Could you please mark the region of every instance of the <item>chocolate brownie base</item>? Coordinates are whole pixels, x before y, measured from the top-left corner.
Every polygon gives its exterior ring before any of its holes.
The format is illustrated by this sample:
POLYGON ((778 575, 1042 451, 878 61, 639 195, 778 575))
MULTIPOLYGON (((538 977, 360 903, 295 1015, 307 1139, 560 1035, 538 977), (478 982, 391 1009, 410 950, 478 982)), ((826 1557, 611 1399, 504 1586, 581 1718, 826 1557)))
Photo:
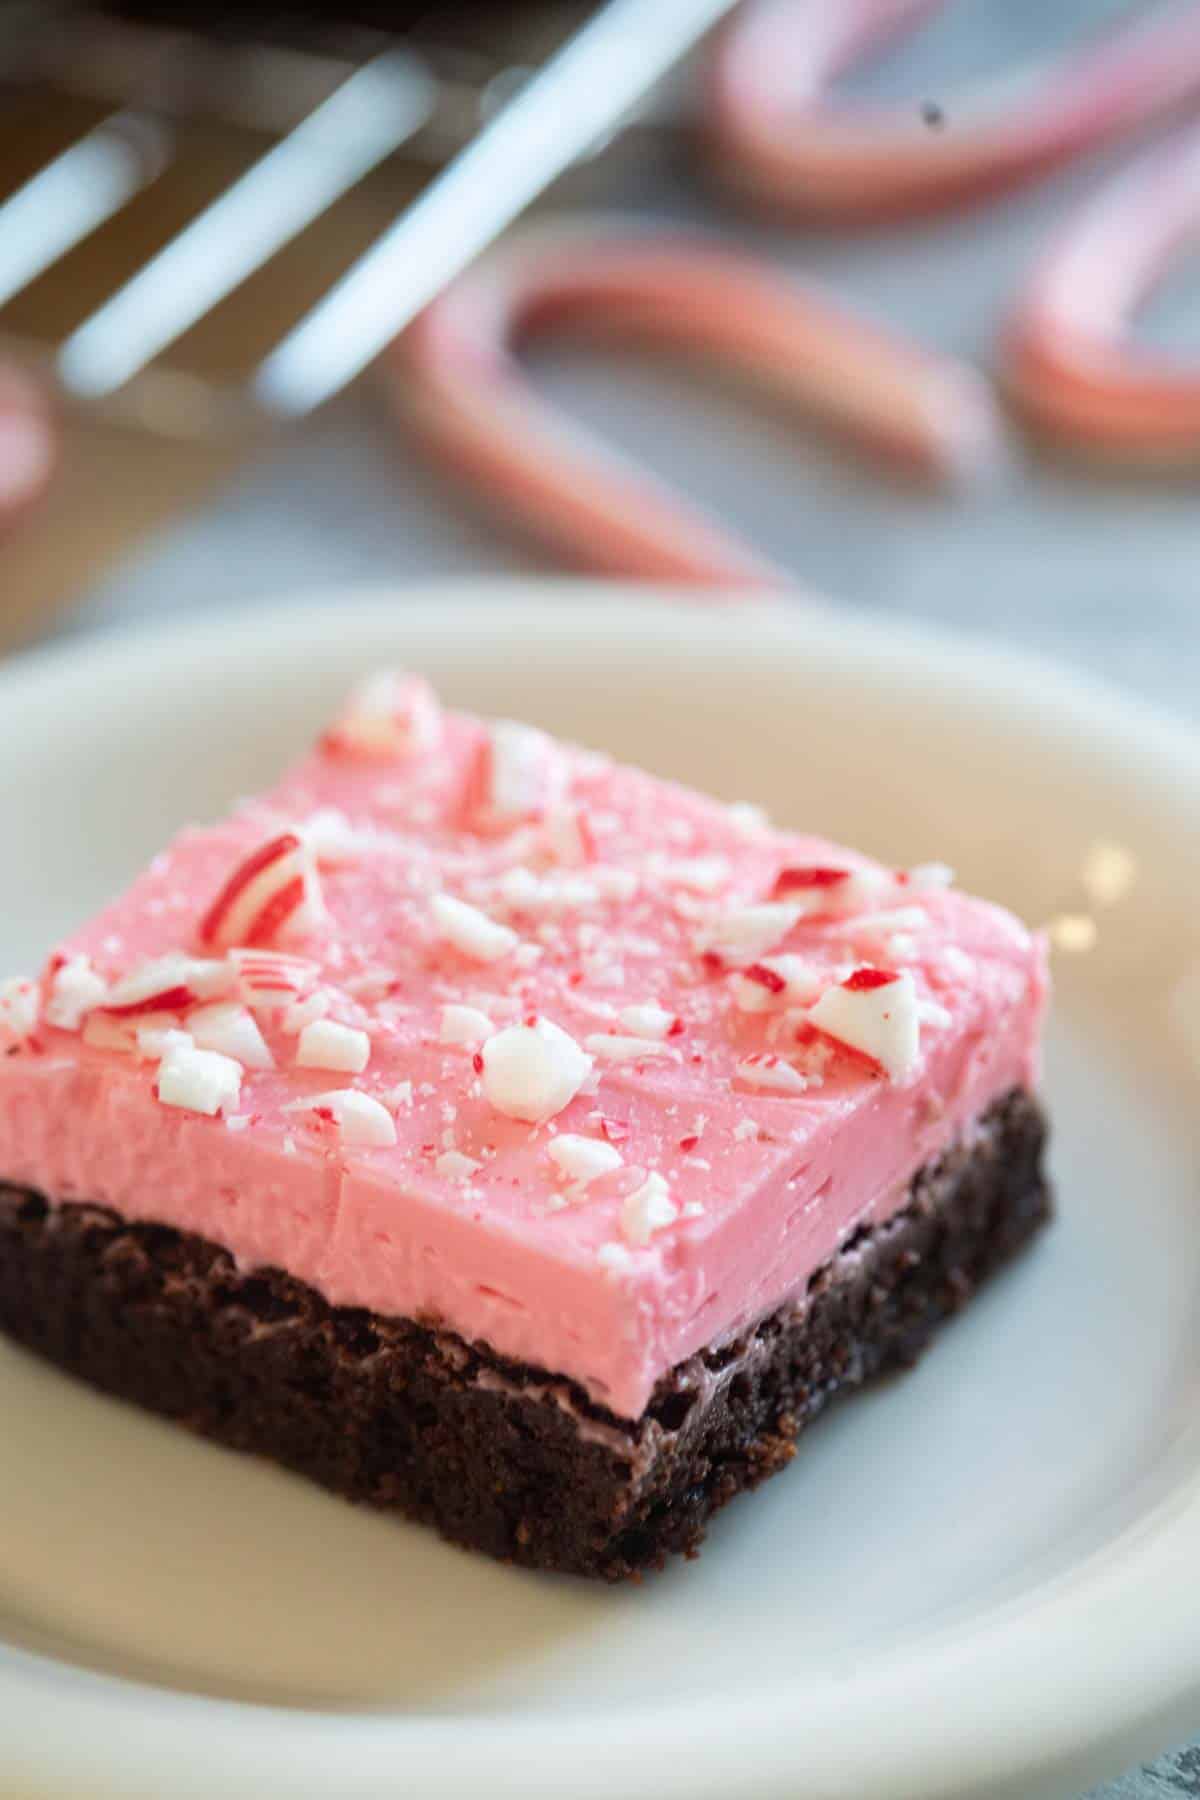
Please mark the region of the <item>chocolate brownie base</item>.
POLYGON ((0 1185, 0 1326, 18 1341, 106 1391, 173 1418, 231 1447, 265 1454, 342 1494, 432 1525, 454 1541, 527 1566, 619 1579, 697 1550, 712 1512, 788 1463, 799 1432, 836 1394, 915 1361, 934 1333, 1049 1215, 1048 1192, 1039 1168, 1045 1124, 1033 1098, 1015 1091, 993 1105, 964 1142, 915 1176, 906 1207, 883 1227, 863 1230, 809 1280, 807 1292, 740 1337, 683 1362, 660 1382, 642 1419, 626 1422, 593 1403, 575 1383, 541 1369, 512 1363, 435 1326, 327 1305, 312 1289, 274 1269, 241 1275, 225 1251, 198 1237, 73 1203, 54 1208, 33 1192, 0 1185))

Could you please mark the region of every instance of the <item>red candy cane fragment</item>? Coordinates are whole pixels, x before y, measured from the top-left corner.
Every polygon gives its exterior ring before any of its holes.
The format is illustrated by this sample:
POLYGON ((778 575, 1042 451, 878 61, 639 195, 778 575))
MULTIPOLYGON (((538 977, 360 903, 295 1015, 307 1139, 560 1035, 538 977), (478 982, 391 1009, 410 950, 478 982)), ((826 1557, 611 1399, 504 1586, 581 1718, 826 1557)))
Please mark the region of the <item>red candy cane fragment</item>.
POLYGON ((201 921, 198 934, 202 944, 217 949, 270 944, 291 932, 314 925, 323 914, 315 856, 310 845, 296 832, 284 832, 256 849, 238 865, 222 887, 201 921))
POLYGON ((921 479, 952 480, 987 466, 1000 442, 987 386, 966 365, 921 349, 808 290, 789 284, 752 259, 705 241, 672 236, 611 238, 561 229, 528 234, 469 274, 427 308, 390 352, 395 390, 403 410, 437 456, 523 529, 577 563, 606 573, 723 588, 776 589, 791 585, 787 576, 711 524, 657 479, 593 440, 537 397, 512 354, 519 342, 568 325, 601 336, 701 354, 733 367, 848 437, 875 459, 921 479))
POLYGON ((945 0, 745 0, 716 38, 707 80, 714 162, 722 179, 761 205, 841 225, 908 215, 977 200, 1032 180, 1064 162, 1159 118, 1200 91, 1200 11, 1191 0, 1170 0, 1083 43, 944 104, 942 128, 934 131, 915 105, 883 107, 827 98, 825 89, 837 74, 917 24, 945 0))
POLYGON ((560 753, 545 733, 516 722, 500 719, 492 724, 478 742, 468 768, 463 800, 464 823, 475 830, 500 831, 544 817, 562 792, 565 773, 560 753))
POLYGON ((442 716, 437 696, 427 680, 398 670, 379 670, 359 683, 351 694, 344 714, 321 740, 321 746, 328 754, 368 760, 384 760, 404 757, 436 749, 442 738, 442 716))
POLYGON ((1200 365, 1130 342, 1130 317, 1178 252, 1200 235, 1200 132, 1194 131, 1154 149, 1100 190, 1065 229, 1038 266, 1020 298, 1005 335, 1002 348, 1004 381, 1015 405, 1031 428, 1056 444, 1102 456, 1168 463, 1200 454, 1200 365))
POLYGON ((217 998, 228 992, 233 980, 233 972, 223 960, 196 958, 181 952, 170 952, 144 962, 109 987, 103 1001, 95 1010, 114 1018, 130 1019, 156 1012, 177 1012, 201 1001, 217 998))

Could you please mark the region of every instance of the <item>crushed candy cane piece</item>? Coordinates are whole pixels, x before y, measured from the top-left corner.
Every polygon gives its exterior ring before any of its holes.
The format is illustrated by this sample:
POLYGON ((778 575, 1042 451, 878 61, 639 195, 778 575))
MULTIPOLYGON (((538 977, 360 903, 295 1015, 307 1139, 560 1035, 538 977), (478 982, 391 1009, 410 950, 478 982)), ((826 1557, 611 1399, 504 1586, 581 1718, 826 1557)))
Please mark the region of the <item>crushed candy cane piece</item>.
POLYGON ((78 1032, 87 1013, 104 1003, 108 994, 108 983, 93 967, 88 956, 77 954, 61 963, 50 977, 44 1009, 45 1020, 51 1026, 70 1032, 78 1032))
POLYGON ((671 1198, 669 1185, 662 1175, 656 1172, 649 1172, 641 1183, 623 1200, 621 1212, 621 1228, 628 1242, 638 1247, 646 1245, 654 1234, 672 1224, 679 1216, 678 1207, 671 1198))
POLYGON ((390 759, 430 752, 440 745, 443 728, 441 708, 433 688, 423 678, 398 670, 379 670, 366 678, 352 690, 344 716, 322 740, 322 747, 329 753, 369 759, 390 759))
POLYGON ((326 1019, 319 1019, 305 1026, 299 1036, 295 1061, 299 1067, 319 1068, 351 1073, 360 1073, 366 1068, 371 1052, 371 1040, 367 1032, 326 1019))
POLYGON ((677 1024, 677 1015, 652 1003, 624 1006, 619 1013, 620 1021, 633 1036, 644 1039, 665 1039, 677 1024))
POLYGON ((492 723, 477 746, 467 777, 463 811, 467 824, 477 830, 502 830, 543 817, 558 798, 563 782, 562 754, 546 735, 532 727, 509 720, 499 720, 492 723))
POLYGON ((598 1060, 606 1062, 623 1062, 648 1058, 679 1060, 681 1052, 659 1039, 628 1035, 595 1033, 588 1036, 584 1041, 587 1052, 598 1060))
POLYGON ((503 1115, 536 1124, 557 1115, 576 1095, 592 1069, 592 1060, 569 1034, 549 1020, 539 1019, 535 1024, 510 1026, 489 1039, 481 1052, 483 1093, 490 1104, 503 1115))
POLYGON ((469 1005, 447 1004, 442 1007, 439 1036, 441 1044, 474 1047, 493 1035, 495 1028, 490 1018, 481 1011, 469 1005))
POLYGON ((768 1053, 756 1053, 743 1059, 736 1065, 735 1078, 744 1085, 752 1088, 783 1093, 802 1093, 808 1088, 808 1080, 798 1070, 778 1056, 768 1053))
POLYGON ((797 955, 784 954, 774 957, 765 957, 734 975, 731 985, 735 1007, 744 1012, 760 1013, 803 1005, 816 998, 828 979, 820 967, 797 955))
POLYGON ((920 1059, 917 995, 911 974, 867 967, 856 971, 841 984, 828 988, 809 1012, 808 1020, 831 1037, 876 1061, 893 1080, 904 1079, 916 1069, 920 1059))
POLYGON ((696 949, 703 955, 716 958, 719 964, 732 967, 753 963, 775 948, 790 932, 802 916, 804 907, 792 903, 764 902, 730 909, 713 921, 695 940, 696 949))
POLYGON ((103 1010, 114 1016, 132 1017, 142 1013, 161 1010, 179 1011, 206 999, 218 997, 228 991, 234 978, 230 964, 223 960, 195 958, 180 952, 171 952, 141 963, 128 975, 111 985, 103 1002, 103 1010))
POLYGON ((497 922, 474 906, 446 894, 440 893, 431 897, 430 906, 434 921, 442 937, 463 955, 477 961, 488 963, 496 961, 510 953, 519 943, 518 934, 510 928, 497 922))
POLYGON ((610 1144, 605 1141, 570 1133, 562 1133, 551 1141, 547 1147, 547 1153, 562 1176, 575 1183, 584 1185, 602 1175, 620 1167, 623 1160, 619 1152, 610 1144))
POLYGON ((29 979, 14 977, 0 982, 0 1053, 26 1043, 36 1030, 40 1012, 40 994, 36 983, 29 979))
POLYGON ((194 1009, 186 1015, 186 1029, 198 1047, 223 1053, 249 1068, 260 1070, 274 1068, 274 1060, 254 1016, 247 1007, 237 1002, 215 1002, 194 1009))
POLYGON ((334 1122, 344 1143, 356 1147, 391 1147, 397 1142, 395 1123, 391 1114, 379 1100, 355 1087, 314 1094, 291 1103, 283 1110, 312 1112, 319 1118, 327 1114, 334 1122))
POLYGON ((157 1098, 164 1105, 210 1116, 218 1114, 223 1107, 235 1105, 239 1098, 243 1072, 241 1064, 226 1055, 185 1044, 171 1046, 159 1066, 156 1088, 157 1098))
POLYGON ((455 1149, 449 1149, 439 1154, 434 1164, 435 1171, 444 1178, 461 1182, 469 1180, 482 1166, 481 1162, 455 1149))
POLYGON ((282 832, 254 850, 233 870, 205 913, 197 930, 201 944, 216 949, 268 945, 301 931, 313 930, 325 916, 314 849, 297 830, 282 832))

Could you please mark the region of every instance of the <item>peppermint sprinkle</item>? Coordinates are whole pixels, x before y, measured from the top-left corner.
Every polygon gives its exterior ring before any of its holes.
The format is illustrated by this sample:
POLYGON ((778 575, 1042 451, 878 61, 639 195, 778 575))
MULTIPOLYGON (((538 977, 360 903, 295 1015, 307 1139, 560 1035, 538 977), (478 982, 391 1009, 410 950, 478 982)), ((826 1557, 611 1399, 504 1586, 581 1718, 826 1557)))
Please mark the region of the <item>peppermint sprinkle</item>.
POLYGON ((34 1033, 38 1021, 40 1002, 38 989, 34 981, 24 978, 10 978, 0 983, 0 1051, 23 1043, 34 1033))
POLYGON ((741 1060, 735 1068, 735 1078, 745 1086, 780 1093, 800 1093, 805 1091, 808 1085, 807 1079, 788 1063, 777 1056, 765 1053, 757 1053, 741 1060))
POLYGON ((659 1039, 621 1035, 591 1034, 585 1040, 585 1047, 589 1053, 600 1061, 621 1062, 650 1058, 663 1058, 674 1061, 679 1061, 679 1052, 671 1046, 663 1043, 659 1039))
POLYGON ((156 1090, 159 1101, 164 1105, 210 1116, 218 1114, 223 1107, 237 1105, 243 1073, 240 1063, 220 1053, 198 1049, 188 1045, 178 1045, 171 1048, 160 1064, 156 1090))
POLYGON ((296 1058, 297 1066, 332 1070, 358 1074, 367 1067, 371 1051, 371 1040, 366 1032, 321 1018, 306 1026, 299 1036, 296 1058))
POLYGON ((75 955, 57 968, 50 982, 44 1012, 48 1025, 70 1032, 79 1032, 85 1015, 106 1000, 108 983, 94 970, 87 955, 75 955))
POLYGON ((519 941, 517 933, 492 919, 474 906, 441 892, 433 896, 429 904, 434 922, 443 938, 464 956, 483 963, 496 962, 515 949, 519 941))
POLYGON ((810 1022, 830 1036, 876 1061, 892 1079, 904 1079, 914 1071, 919 1061, 919 1019, 916 990, 910 974, 866 968, 855 971, 843 984, 828 989, 808 1014, 810 1022))
POLYGON ((619 1017, 626 1030, 637 1037, 653 1039, 665 1039, 676 1023, 676 1015, 654 1004, 628 1005, 620 1010, 619 1017))
POLYGON ((825 977, 820 967, 797 955, 785 954, 756 961, 733 978, 731 985, 734 1004, 741 1011, 749 1013, 765 1012, 804 1004, 816 998, 824 985, 825 977))
POLYGON ((636 1246, 645 1246, 654 1234, 672 1224, 679 1216, 678 1208, 671 1198, 668 1183, 658 1172, 650 1172, 640 1185, 627 1196, 622 1205, 621 1226, 627 1241, 636 1246))
POLYGON ((449 1149, 440 1154, 434 1164, 435 1171, 444 1178, 460 1182, 466 1182, 482 1167, 482 1163, 455 1149, 449 1149))
POLYGON ((349 1146, 369 1148, 394 1146, 397 1140, 395 1123, 387 1109, 380 1101, 358 1089, 349 1088, 315 1094, 290 1103, 286 1111, 307 1111, 319 1116, 327 1114, 333 1118, 343 1142, 349 1146))
POLYGON ((467 1005, 449 1004, 442 1007, 439 1040, 442 1044, 475 1047, 492 1035, 495 1029, 491 1020, 482 1011, 467 1005))
POLYGON ((802 915, 804 908, 797 904, 774 902, 754 904, 728 910, 715 920, 696 940, 696 948, 703 955, 715 956, 720 962, 735 966, 754 962, 776 947, 789 933, 802 915))
POLYGON ((219 1052, 232 1058, 248 1068, 269 1069, 274 1066, 274 1060, 256 1021, 248 1008, 235 1002, 217 1002, 193 1009, 187 1016, 187 1030, 198 1048, 219 1052))
POLYGON ((323 741, 326 751, 368 759, 390 759, 430 751, 438 747, 443 733, 440 707, 434 691, 424 679, 401 671, 381 670, 366 678, 352 692, 345 715, 323 741))
POLYGON ((558 1114, 576 1096, 592 1068, 592 1060, 568 1033, 549 1020, 539 1019, 535 1023, 511 1026, 489 1038, 482 1051, 482 1085, 485 1098, 502 1115, 538 1124, 558 1114))
POLYGON ((547 1154, 562 1176, 575 1183, 584 1185, 602 1175, 621 1167, 623 1159, 618 1151, 607 1142, 571 1133, 562 1133, 547 1146, 547 1154))

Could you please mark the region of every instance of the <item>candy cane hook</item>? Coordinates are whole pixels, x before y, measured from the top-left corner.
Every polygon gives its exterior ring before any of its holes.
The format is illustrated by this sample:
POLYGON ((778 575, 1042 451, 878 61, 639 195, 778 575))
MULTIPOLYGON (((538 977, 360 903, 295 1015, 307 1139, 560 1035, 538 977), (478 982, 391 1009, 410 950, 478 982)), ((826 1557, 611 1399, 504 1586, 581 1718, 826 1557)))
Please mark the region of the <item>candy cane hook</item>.
POLYGON ((1101 455, 1166 463, 1200 454, 1200 365, 1131 342, 1129 318, 1179 252, 1200 239, 1200 130, 1157 147, 1099 191, 1066 228, 1035 271, 1016 308, 1002 344, 1002 376, 1014 402, 1031 427, 1056 443, 1101 455))
POLYGON ((966 365, 919 349, 809 291, 785 283, 753 260, 700 241, 661 237, 605 238, 590 230, 532 234, 483 264, 425 310, 391 351, 391 367, 401 407, 438 456, 527 532, 589 569, 668 582, 759 589, 792 585, 788 577, 715 527, 655 478, 598 443, 536 396, 512 354, 516 343, 560 327, 717 358, 846 436, 868 455, 912 477, 943 482, 972 474, 989 461, 999 442, 988 388, 966 365))
POLYGON ((915 104, 887 107, 830 99, 825 90, 838 73, 918 23, 946 0, 745 0, 717 38, 707 73, 712 156, 722 179, 760 205, 839 225, 926 212, 982 198, 1037 178, 1067 160, 1122 136, 1200 93, 1200 8, 1194 0, 1169 0, 1116 29, 945 104, 941 129, 932 129, 915 104))

